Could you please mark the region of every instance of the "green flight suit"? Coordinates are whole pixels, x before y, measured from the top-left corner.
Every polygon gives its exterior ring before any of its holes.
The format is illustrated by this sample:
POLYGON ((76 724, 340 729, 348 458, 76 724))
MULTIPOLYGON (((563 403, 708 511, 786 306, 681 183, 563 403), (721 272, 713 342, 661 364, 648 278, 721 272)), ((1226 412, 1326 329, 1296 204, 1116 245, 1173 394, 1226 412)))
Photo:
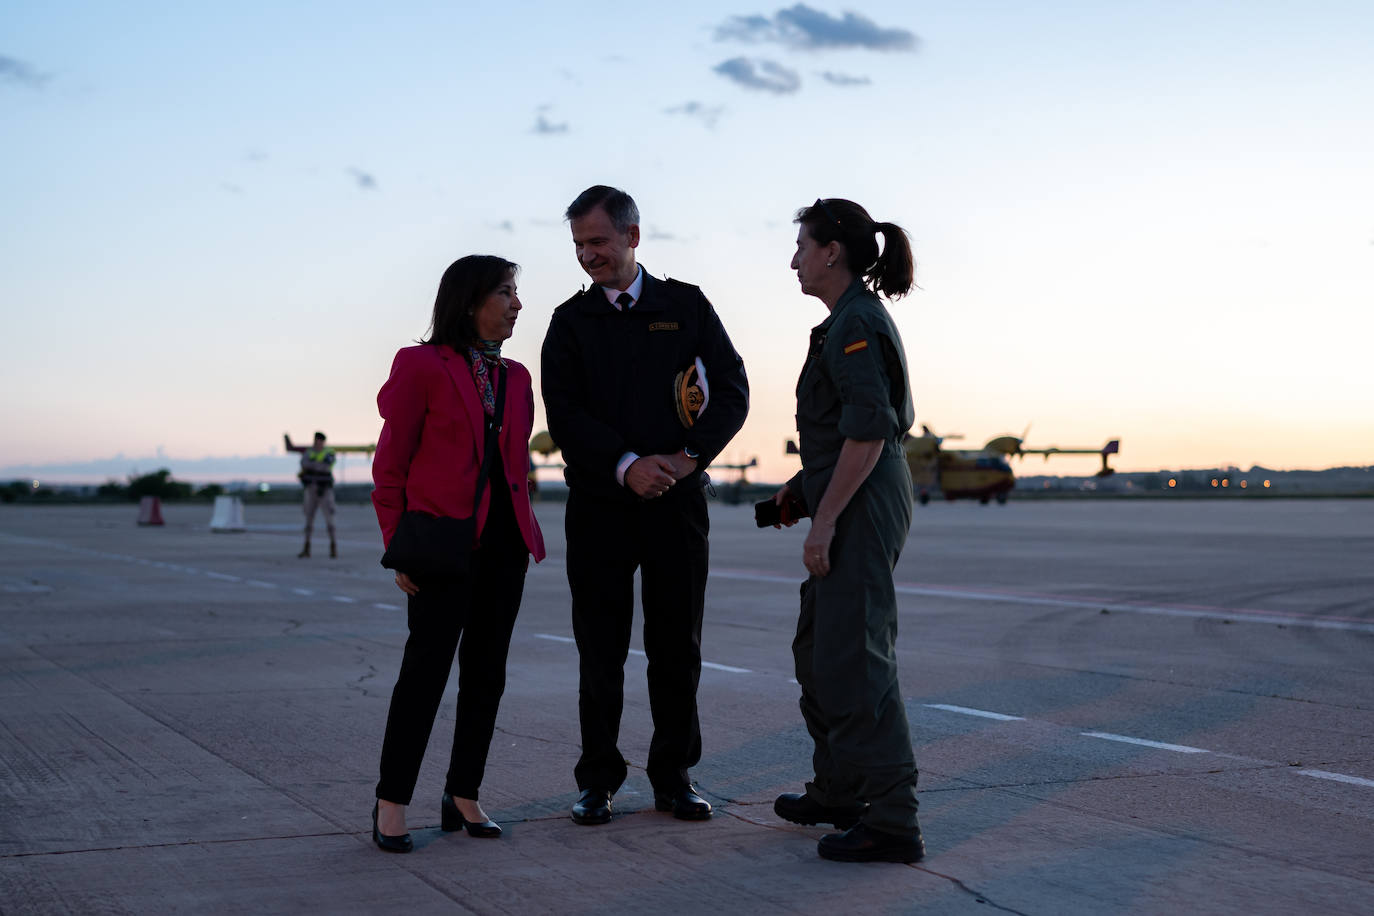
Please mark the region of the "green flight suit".
POLYGON ((905 354, 897 328, 880 300, 857 279, 840 298, 830 316, 812 331, 810 351, 797 386, 797 424, 803 468, 788 486, 803 493, 812 512, 819 506, 845 439, 884 441, 879 460, 837 520, 827 577, 810 576, 801 587, 801 611, 793 647, 796 678, 802 689, 800 708, 814 743, 814 780, 806 785, 807 794, 825 806, 848 806, 864 800, 870 804, 862 820, 873 829, 904 835, 917 830, 916 768, 896 664, 897 608, 892 573, 908 534, 914 496, 900 441, 915 420, 905 354))

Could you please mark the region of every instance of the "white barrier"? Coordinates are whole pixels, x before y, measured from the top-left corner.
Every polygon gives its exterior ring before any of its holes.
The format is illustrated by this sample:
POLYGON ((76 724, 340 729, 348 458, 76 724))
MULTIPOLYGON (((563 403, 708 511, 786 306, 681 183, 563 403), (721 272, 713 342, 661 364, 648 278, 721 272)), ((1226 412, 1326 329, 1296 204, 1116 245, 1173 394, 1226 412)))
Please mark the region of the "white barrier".
POLYGON ((245 532, 243 505, 241 498, 222 495, 215 498, 212 516, 210 524, 211 530, 215 532, 245 532))

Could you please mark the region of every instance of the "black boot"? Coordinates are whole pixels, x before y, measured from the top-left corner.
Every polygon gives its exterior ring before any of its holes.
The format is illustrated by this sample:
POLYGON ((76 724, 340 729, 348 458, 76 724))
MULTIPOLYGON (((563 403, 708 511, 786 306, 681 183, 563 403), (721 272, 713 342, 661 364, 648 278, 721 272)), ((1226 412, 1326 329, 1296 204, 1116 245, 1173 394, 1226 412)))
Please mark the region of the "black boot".
POLYGON ((310 549, 310 542, 307 540, 297 558, 308 558, 311 556, 310 549))

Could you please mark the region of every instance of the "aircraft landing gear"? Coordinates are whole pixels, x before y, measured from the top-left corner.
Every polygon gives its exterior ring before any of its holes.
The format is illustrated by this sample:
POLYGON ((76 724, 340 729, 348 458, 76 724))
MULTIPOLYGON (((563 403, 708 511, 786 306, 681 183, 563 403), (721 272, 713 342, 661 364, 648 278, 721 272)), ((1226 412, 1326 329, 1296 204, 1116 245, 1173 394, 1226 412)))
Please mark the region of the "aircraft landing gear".
POLYGON ((979 504, 985 506, 989 504, 990 498, 986 495, 979 498, 979 504))
POLYGON ((1008 499, 1008 495, 1004 492, 996 495, 996 500, 999 505, 1005 505, 1008 499))
POLYGON ((927 505, 930 500, 930 496, 929 492, 925 490, 921 490, 918 494, 918 501, 920 505, 927 505))

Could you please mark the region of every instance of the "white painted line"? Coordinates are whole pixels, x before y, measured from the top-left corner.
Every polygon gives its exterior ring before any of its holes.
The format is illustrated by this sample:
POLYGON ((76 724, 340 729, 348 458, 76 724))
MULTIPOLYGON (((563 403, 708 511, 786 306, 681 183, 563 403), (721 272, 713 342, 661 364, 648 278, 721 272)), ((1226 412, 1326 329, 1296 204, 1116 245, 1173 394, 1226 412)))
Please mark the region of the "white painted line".
POLYGON ((250 579, 244 579, 243 582, 250 585, 261 588, 273 589, 278 587, 275 584, 258 580, 250 579))
POLYGON ((701 666, 704 668, 739 674, 752 673, 752 669, 743 668, 705 661, 701 661, 701 666))
POLYGON ((1356 785, 1374 788, 1374 780, 1314 769, 1304 769, 1296 771, 1302 775, 1356 785))
POLYGON ((330 598, 337 602, 349 604, 356 603, 356 599, 347 596, 335 595, 330 598))
POLYGON ((1103 732, 1090 731, 1079 733, 1084 736, 1148 747, 1183 753, 1210 753, 1208 750, 1194 747, 1160 742, 1103 732))
POLYGON ((242 581, 240 577, 227 574, 220 573, 213 571, 206 571, 204 575, 218 580, 234 582, 238 582, 242 581))
MULTIPOLYGON (((1286 625, 1370 633, 1374 633, 1374 621, 1310 614, 1296 614, 1248 609, 1236 609, 1143 604, 1067 596, 1021 594, 1009 592, 898 583, 894 587, 899 594, 988 602, 1010 603, 1032 606, 1072 608, 1172 617, 1286 625)), ((804 576, 785 576, 749 570, 711 568, 710 577, 775 584, 799 585, 804 576)))
POLYGON ((378 602, 380 603, 373 603, 373 607, 378 609, 395 611, 402 610, 399 606, 391 604, 378 602))
POLYGON ((315 592, 309 589, 301 588, 294 588, 294 587, 289 590, 295 594, 302 596, 309 597, 315 595, 315 592))
POLYGON ((1024 717, 1015 716, 988 711, 954 705, 942 704, 922 704, 928 708, 937 709, 955 713, 1003 721, 1024 721, 1024 717))
MULTIPOLYGON (((742 668, 704 661, 701 667, 733 673, 752 673, 751 669, 742 668)), ((565 643, 576 643, 574 638, 541 633, 534 634, 536 638, 565 643)), ((632 648, 628 650, 629 654, 639 657, 647 657, 644 651, 632 648)))

